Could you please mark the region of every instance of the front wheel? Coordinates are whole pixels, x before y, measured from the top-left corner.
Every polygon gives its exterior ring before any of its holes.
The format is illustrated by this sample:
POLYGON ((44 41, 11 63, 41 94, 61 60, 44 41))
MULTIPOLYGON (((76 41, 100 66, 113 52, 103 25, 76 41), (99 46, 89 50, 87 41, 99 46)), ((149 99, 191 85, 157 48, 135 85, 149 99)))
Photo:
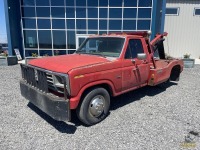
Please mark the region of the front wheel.
POLYGON ((87 92, 87 93, 80 104, 77 110, 77 115, 80 120, 84 123, 88 125, 93 125, 105 119, 108 114, 110 105, 110 96, 107 90, 103 88, 99 87, 97 88, 95 88, 87 92))

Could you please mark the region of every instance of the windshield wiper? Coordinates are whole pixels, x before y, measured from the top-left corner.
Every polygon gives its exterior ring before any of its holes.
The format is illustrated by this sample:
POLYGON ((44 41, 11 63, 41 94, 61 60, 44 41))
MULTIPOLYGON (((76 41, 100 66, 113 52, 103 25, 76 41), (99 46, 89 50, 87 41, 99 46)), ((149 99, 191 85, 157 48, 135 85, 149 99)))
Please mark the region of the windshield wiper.
POLYGON ((98 55, 106 58, 106 56, 101 53, 89 53, 87 54, 94 55, 98 55))
POLYGON ((81 53, 85 53, 87 52, 77 51, 76 52, 77 54, 81 53))
POLYGON ((95 55, 101 56, 106 58, 106 56, 100 53, 93 53, 95 52, 91 53, 79 51, 76 51, 77 54, 82 54, 95 55))

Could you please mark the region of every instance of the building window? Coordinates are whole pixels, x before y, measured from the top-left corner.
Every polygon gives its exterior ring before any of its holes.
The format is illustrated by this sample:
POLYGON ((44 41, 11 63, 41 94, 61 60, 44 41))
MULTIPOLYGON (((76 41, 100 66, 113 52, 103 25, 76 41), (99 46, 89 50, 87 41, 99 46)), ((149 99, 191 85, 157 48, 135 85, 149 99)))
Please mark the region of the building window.
POLYGON ((121 28, 122 20, 109 20, 109 30, 121 30, 121 28))
POLYGON ((30 29, 35 29, 36 27, 36 20, 34 19, 23 19, 23 28, 30 29))
POLYGON ((98 9, 96 8, 88 8, 88 18, 98 18, 98 9))
POLYGON ((66 54, 66 50, 54 50, 54 55, 65 55, 66 54))
POLYGON ((98 31, 88 31, 88 34, 98 34, 98 31))
POLYGON ((76 11, 76 18, 86 18, 86 9, 84 8, 77 8, 76 11))
POLYGON ((35 17, 35 8, 33 7, 22 7, 22 17, 35 17))
POLYGON ((86 0, 76 0, 76 5, 79 6, 86 7, 86 0))
POLYGON ((46 17, 50 18, 50 7, 38 7, 36 8, 37 12, 37 17, 46 17))
POLYGON ((63 7, 51 7, 51 14, 53 18, 65 18, 65 8, 63 7))
POLYGON ((35 6, 35 0, 21 0, 21 5, 26 6, 35 6))
POLYGON ((136 30, 136 20, 123 20, 123 30, 136 30))
POLYGON ((58 31, 60 30, 53 30, 53 48, 56 49, 66 49, 66 34, 64 30, 60 31, 62 30, 58 31))
POLYGON ((38 33, 39 46, 40 48, 44 48, 51 49, 52 47, 52 46, 51 31, 49 30, 39 30, 38 33))
POLYGON ((122 8, 112 8, 110 9, 109 10, 109 18, 122 18, 122 8))
POLYGON ((64 0, 51 0, 50 3, 51 1, 51 6, 64 6, 64 0))
POLYGON ((93 29, 97 30, 98 28, 98 20, 88 20, 88 28, 89 30, 93 29))
POLYGON ((138 11, 138 18, 151 18, 151 9, 149 8, 139 8, 138 11))
POLYGON ((99 11, 99 18, 107 18, 108 16, 108 9, 106 8, 100 8, 99 11))
POLYGON ((112 7, 122 7, 122 0, 113 0, 109 1, 109 6, 112 7))
POLYGON ((123 17, 126 18, 136 18, 137 12, 137 8, 125 8, 124 10, 123 17))
POLYGON ((29 57, 33 55, 34 54, 38 55, 38 50, 36 50, 26 49, 25 52, 25 57, 29 57))
POLYGON ((65 0, 66 6, 74 6, 74 0, 65 0))
POLYGON ((73 8, 66 8, 66 18, 75 18, 75 9, 73 8))
POLYGON ((67 19, 67 29, 75 29, 75 20, 73 19, 67 19))
POLYGON ((108 7, 108 0, 99 0, 99 7, 108 7))
POLYGON ((180 8, 166 8, 166 15, 174 15, 178 16, 179 14, 180 8))
POLYGON ((137 1, 135 0, 124 0, 124 7, 137 7, 137 1))
POLYGON ((41 50, 39 51, 40 55, 41 56, 52 56, 52 51, 50 50, 41 50))
POLYGON ((77 19, 76 22, 77 27, 75 28, 79 29, 86 30, 86 20, 84 19, 77 19))
POLYGON ((36 5, 39 6, 49 6, 49 0, 36 0, 36 5))
POLYGON ((55 29, 65 29, 65 20, 63 19, 52 19, 52 28, 55 29))
MULTIPOLYGON (((147 30, 151 30, 151 25, 153 5, 153 0, 19 0, 21 4, 23 36, 25 53, 26 56, 31 56, 31 53, 36 53, 42 56, 46 54, 51 55, 57 55, 57 50, 61 52, 58 54, 69 54, 73 53, 77 46, 76 37, 77 34, 98 34, 128 31, 147 30)), ((199 15, 199 9, 194 9, 194 15, 199 15)), ((179 8, 174 8, 176 16, 179 12, 179 8)))
POLYGON ((89 32, 86 33, 86 30, 77 30, 76 34, 86 34, 89 32))
POLYGON ((107 30, 107 20, 99 20, 99 29, 102 30, 107 30))
POLYGON ((200 8, 194 8, 194 15, 196 16, 200 16, 200 8))
POLYGON ((88 6, 97 7, 98 5, 98 0, 87 0, 87 4, 88 6))
POLYGON ((35 30, 24 30, 24 38, 25 36, 24 41, 25 48, 37 48, 38 47, 37 40, 37 34, 35 30))
POLYGON ((50 19, 38 19, 37 21, 38 29, 50 29, 51 27, 50 19))
POLYGON ((75 38, 76 40, 75 35, 75 31, 67 31, 67 49, 76 49, 76 43, 75 38))
POLYGON ((139 0, 139 2, 138 6, 141 7, 151 7, 152 5, 152 0, 139 0))
POLYGON ((137 25, 137 29, 140 30, 149 30, 150 28, 151 21, 149 20, 138 20, 137 25))

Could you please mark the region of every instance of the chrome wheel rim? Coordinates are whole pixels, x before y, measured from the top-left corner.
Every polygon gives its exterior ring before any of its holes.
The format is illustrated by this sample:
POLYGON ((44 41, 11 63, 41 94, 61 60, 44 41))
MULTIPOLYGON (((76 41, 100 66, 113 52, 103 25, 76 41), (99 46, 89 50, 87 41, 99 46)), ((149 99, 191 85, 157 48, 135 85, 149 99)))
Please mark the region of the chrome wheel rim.
POLYGON ((103 112, 105 104, 105 98, 103 96, 99 95, 95 96, 91 101, 89 106, 89 110, 90 114, 94 116, 95 117, 99 117, 103 112))

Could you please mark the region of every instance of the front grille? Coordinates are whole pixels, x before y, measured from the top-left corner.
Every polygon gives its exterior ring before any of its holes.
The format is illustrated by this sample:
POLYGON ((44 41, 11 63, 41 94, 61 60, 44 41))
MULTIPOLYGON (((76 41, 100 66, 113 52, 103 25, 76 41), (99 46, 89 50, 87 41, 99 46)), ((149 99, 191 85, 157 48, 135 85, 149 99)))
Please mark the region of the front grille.
POLYGON ((50 72, 46 72, 42 70, 32 67, 25 65, 21 65, 22 77, 27 83, 34 87, 35 87, 40 90, 47 93, 49 92, 52 93, 52 91, 53 91, 59 94, 64 94, 64 88, 57 87, 54 83, 54 81, 55 75, 50 72))
POLYGON ((32 86, 33 86, 44 92, 49 92, 48 87, 47 78, 47 74, 43 71, 35 69, 34 68, 23 65, 21 65, 22 77, 26 82, 32 86))
POLYGON ((46 73, 47 79, 48 88, 59 93, 63 94, 64 93, 64 89, 62 88, 57 87, 54 85, 54 81, 53 76, 52 74, 46 73))
POLYGON ((54 85, 53 76, 52 74, 47 74, 47 82, 49 89, 54 90, 52 91, 57 91, 54 85))
POLYGON ((53 81, 53 75, 47 73, 46 75, 47 77, 47 82, 49 86, 54 86, 53 81))

